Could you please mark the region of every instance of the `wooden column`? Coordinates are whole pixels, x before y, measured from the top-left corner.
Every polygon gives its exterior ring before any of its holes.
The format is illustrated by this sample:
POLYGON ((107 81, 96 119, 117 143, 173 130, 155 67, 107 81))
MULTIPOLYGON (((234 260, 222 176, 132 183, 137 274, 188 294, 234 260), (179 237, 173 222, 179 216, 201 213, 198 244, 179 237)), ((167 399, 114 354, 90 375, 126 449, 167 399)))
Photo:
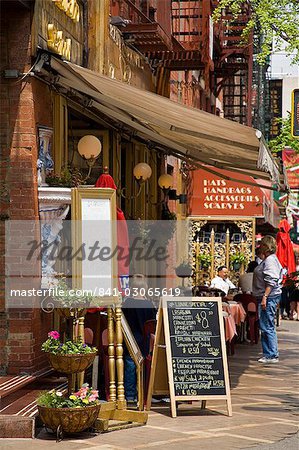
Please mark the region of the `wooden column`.
POLYGON ((109 374, 110 382, 109 386, 110 394, 110 401, 116 401, 116 395, 115 372, 115 358, 114 335, 114 323, 112 313, 112 309, 110 306, 107 310, 108 320, 108 345, 109 367, 109 374))
POLYGON ((117 409, 125 409, 126 407, 125 395, 124 386, 124 372, 123 349, 123 335, 121 325, 121 319, 122 311, 120 306, 116 306, 115 311, 115 324, 116 346, 116 359, 117 381, 117 409))
POLYGON ((215 233, 214 228, 212 228, 211 233, 211 241, 210 239, 211 247, 211 279, 215 278, 214 277, 215 271, 214 263, 215 255, 215 233))
POLYGON ((230 263, 229 259, 230 251, 230 233, 229 229, 227 229, 226 234, 226 265, 229 269, 230 263))

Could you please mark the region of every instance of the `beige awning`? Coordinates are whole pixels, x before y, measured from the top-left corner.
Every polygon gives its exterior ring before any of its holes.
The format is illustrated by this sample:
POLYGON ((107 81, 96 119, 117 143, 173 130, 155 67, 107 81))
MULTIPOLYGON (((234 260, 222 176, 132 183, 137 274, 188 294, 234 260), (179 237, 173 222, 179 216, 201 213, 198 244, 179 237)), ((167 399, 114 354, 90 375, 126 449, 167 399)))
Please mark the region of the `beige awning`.
POLYGON ((92 101, 89 105, 98 110, 107 117, 120 122, 129 129, 133 130, 135 135, 170 153, 182 158, 196 163, 203 168, 207 165, 217 168, 221 168, 241 173, 265 180, 269 180, 279 185, 279 169, 264 141, 257 138, 255 129, 224 119, 203 111, 185 106, 158 95, 109 78, 92 71, 68 62, 51 57, 51 66, 60 76, 54 81, 63 87, 76 90, 89 97, 92 101))

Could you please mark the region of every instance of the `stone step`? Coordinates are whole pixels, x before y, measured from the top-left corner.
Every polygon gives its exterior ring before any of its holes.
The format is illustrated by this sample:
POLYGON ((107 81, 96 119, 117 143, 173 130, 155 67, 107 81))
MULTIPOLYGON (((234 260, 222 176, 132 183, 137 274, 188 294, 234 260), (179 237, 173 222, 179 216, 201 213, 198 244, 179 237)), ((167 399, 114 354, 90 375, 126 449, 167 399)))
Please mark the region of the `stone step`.
MULTIPOLYGON (((40 392, 50 390, 55 388, 64 391, 67 387, 67 380, 62 377, 58 377, 48 371, 48 375, 32 380, 30 384, 26 384, 25 380, 22 378, 17 391, 13 385, 9 395, 5 390, 5 396, 0 399, 0 438, 34 438, 35 434, 35 419, 38 413, 38 410, 36 400, 40 392)), ((14 379, 13 384, 16 382, 14 379)))

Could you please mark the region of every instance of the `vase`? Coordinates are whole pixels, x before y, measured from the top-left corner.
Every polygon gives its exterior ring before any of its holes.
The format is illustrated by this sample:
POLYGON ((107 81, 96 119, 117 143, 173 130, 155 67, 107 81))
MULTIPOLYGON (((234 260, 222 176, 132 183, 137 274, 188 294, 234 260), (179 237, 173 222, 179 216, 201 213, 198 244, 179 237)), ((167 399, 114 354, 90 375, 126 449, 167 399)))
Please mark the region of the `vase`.
POLYGON ((98 404, 96 405, 89 405, 83 407, 63 408, 51 408, 43 406, 38 405, 38 410, 40 418, 46 427, 56 432, 74 433, 83 431, 92 426, 95 422, 98 416, 100 405, 98 404))
POLYGON ((79 373, 84 371, 92 364, 97 353, 93 352, 94 353, 83 354, 61 355, 57 354, 47 353, 47 356, 50 364, 53 368, 59 372, 67 374, 72 374, 79 373))
POLYGON ((241 266, 241 263, 237 262, 233 263, 233 270, 236 271, 240 270, 241 266))

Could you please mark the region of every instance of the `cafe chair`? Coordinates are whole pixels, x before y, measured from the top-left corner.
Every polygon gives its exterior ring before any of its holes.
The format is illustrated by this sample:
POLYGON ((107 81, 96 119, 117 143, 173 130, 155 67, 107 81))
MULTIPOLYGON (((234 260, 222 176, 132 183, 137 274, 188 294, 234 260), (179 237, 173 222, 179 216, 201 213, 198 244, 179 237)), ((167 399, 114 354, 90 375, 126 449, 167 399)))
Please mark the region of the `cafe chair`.
POLYGON ((246 313, 246 320, 247 336, 249 337, 251 345, 258 343, 259 337, 259 327, 258 306, 257 301, 253 295, 249 294, 237 294, 234 299, 242 304, 246 313))

